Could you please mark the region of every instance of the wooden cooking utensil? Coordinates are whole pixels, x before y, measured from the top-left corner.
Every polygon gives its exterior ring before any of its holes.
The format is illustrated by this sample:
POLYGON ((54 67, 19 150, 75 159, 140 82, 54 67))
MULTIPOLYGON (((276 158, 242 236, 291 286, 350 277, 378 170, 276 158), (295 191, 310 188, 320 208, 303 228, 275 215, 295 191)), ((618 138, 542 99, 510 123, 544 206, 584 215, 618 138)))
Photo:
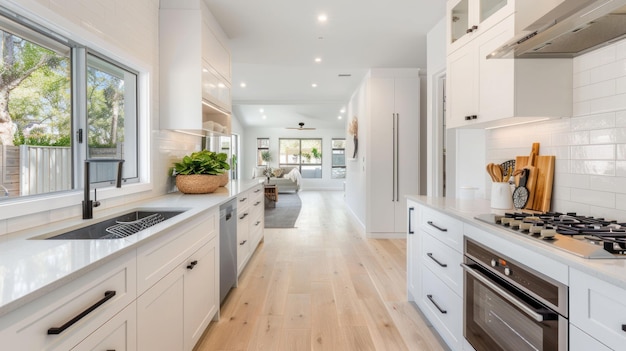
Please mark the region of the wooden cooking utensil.
POLYGON ((486 170, 487 172, 491 178, 492 182, 496 182, 495 175, 493 174, 492 167, 491 168, 492 163, 490 163, 486 165, 486 170))

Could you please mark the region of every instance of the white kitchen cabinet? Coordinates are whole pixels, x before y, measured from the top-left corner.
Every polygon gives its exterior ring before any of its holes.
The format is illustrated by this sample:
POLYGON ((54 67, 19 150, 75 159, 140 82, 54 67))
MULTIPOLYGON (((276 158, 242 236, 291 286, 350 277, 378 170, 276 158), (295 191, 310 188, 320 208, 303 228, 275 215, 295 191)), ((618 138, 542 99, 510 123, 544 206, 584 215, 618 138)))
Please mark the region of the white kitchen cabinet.
POLYGON ((596 339, 600 340, 612 350, 623 350, 626 343, 626 303, 623 298, 626 294, 626 290, 570 267, 570 284, 569 288, 570 300, 569 322, 596 339))
POLYGON ((445 214, 408 200, 409 218, 407 249, 407 282, 409 293, 409 299, 414 298, 417 305, 452 350, 460 350, 464 348, 464 340, 462 331, 463 317, 462 299, 463 291, 463 274, 460 265, 462 261, 463 223, 445 214))
POLYGON ((449 0, 447 3, 447 13, 446 17, 447 29, 447 51, 450 53, 461 47, 469 42, 474 38, 490 28, 497 23, 513 13, 515 4, 515 0, 449 0))
POLYGON ((237 268, 238 275, 241 274, 251 257, 259 243, 263 237, 264 217, 264 196, 263 185, 259 184, 238 196, 237 211, 237 268))
POLYGON ((74 348, 92 333, 105 325, 105 323, 136 299, 136 272, 135 255, 134 251, 99 267, 92 271, 54 290, 48 294, 13 311, 0 319, 0 340, 2 340, 2 349, 13 350, 69 350, 74 348), (94 307, 90 312, 84 313, 94 307))
POLYGON ((394 233, 406 233, 406 207, 405 194, 418 194, 419 173, 418 169, 419 141, 419 109, 420 83, 417 69, 372 69, 367 83, 368 85, 368 119, 366 153, 366 202, 367 206, 366 225, 366 233, 376 235, 394 233))
POLYGON ((160 237, 137 249, 138 278, 140 295, 137 300, 138 348, 142 350, 191 350, 209 324, 210 320, 216 316, 219 305, 219 255, 217 251, 218 234, 217 209, 213 209, 197 218, 188 221, 175 228, 177 232, 164 234, 160 237))
POLYGON ((104 350, 127 351, 133 351, 137 350, 137 344, 136 317, 137 319, 136 303, 133 302, 116 315, 75 347, 71 351, 84 351, 88 350, 95 351, 104 350))
POLYGON ((446 8, 446 24, 447 32, 446 41, 448 54, 460 48, 508 17, 514 15, 516 19, 515 33, 520 32, 531 25, 549 11, 566 0, 448 0, 446 8))
POLYGON ((138 313, 138 349, 143 350, 192 350, 211 320, 217 314, 219 295, 219 286, 217 270, 219 266, 216 244, 218 238, 214 237, 180 264, 172 271, 137 299, 138 313))
POLYGON ((448 55, 447 95, 448 111, 447 127, 486 127, 527 122, 543 119, 567 117, 571 116, 572 106, 572 59, 488 59, 486 56, 515 35, 515 16, 511 15, 474 38, 467 45, 448 55))
POLYGON ((569 330, 569 350, 572 351, 611 351, 611 349, 570 323, 569 330))
POLYGON ((420 275, 421 265, 419 261, 420 259, 420 239, 419 239, 417 219, 420 206, 415 202, 411 200, 407 200, 407 206, 408 210, 407 217, 408 222, 407 225, 407 290, 408 300, 417 303, 417 300, 421 294, 421 279, 420 275))
POLYGON ((162 0, 160 4, 159 19, 159 56, 160 74, 159 78, 160 108, 160 128, 165 129, 178 130, 191 133, 206 133, 210 132, 230 134, 231 118, 231 81, 230 52, 227 45, 227 38, 208 9, 204 1, 198 0, 179 1, 175 0, 162 0))

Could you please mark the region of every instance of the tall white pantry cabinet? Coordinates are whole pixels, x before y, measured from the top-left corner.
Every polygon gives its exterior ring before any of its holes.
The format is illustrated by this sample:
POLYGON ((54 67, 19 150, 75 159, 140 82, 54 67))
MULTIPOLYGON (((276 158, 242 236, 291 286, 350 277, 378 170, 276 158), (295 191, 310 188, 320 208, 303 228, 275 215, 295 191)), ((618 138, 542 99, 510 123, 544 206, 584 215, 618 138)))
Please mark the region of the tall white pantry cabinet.
POLYGON ((418 194, 419 174, 419 148, 420 90, 419 69, 372 69, 367 80, 367 102, 366 151, 366 232, 371 236, 400 233, 406 233, 406 194, 418 194))

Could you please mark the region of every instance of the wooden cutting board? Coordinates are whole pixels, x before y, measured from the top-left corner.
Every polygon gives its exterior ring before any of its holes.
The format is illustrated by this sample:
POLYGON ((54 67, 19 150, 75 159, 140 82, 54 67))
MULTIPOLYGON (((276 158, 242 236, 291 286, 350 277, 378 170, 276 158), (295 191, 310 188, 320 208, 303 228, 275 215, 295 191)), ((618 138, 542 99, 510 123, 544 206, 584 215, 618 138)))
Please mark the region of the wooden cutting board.
MULTIPOLYGON (((555 156, 540 155, 535 157, 534 166, 530 172, 534 171, 535 177, 530 173, 527 187, 529 191, 529 200, 525 208, 531 210, 546 212, 550 211, 551 198, 553 183, 555 160, 555 156), (530 185, 530 180, 534 178, 534 183, 530 185)), ((516 156, 516 170, 521 169, 528 166, 530 156, 516 156)), ((516 179, 516 185, 518 180, 516 179)))

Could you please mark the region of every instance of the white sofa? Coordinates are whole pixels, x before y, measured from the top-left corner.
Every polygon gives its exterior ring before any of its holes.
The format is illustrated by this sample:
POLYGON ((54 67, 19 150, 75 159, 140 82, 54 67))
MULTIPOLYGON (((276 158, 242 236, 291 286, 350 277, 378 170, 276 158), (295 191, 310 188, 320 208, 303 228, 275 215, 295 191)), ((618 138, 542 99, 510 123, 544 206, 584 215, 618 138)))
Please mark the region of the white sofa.
MULTIPOLYGON (((277 176, 271 175, 269 182, 270 185, 276 185, 279 193, 290 192, 297 192, 300 190, 301 176, 297 167, 281 167, 279 172, 276 167, 272 169, 277 176)), ((258 166, 253 168, 253 178, 258 179, 266 179, 265 184, 267 184, 267 178, 265 174, 266 168, 265 166, 258 166)))

